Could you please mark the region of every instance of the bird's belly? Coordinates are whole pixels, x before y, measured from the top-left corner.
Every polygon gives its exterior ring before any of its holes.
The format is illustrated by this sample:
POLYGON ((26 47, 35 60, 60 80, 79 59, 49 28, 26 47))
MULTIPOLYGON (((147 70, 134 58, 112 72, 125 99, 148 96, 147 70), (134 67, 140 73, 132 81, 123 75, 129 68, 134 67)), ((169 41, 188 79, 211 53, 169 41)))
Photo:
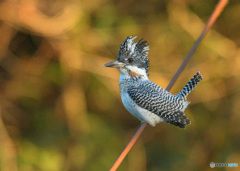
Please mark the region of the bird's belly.
POLYGON ((159 123, 164 122, 164 120, 162 118, 155 114, 143 108, 142 108, 135 103, 130 97, 127 93, 122 93, 121 95, 122 101, 124 106, 130 113, 141 121, 146 122, 152 126, 154 126, 159 123))

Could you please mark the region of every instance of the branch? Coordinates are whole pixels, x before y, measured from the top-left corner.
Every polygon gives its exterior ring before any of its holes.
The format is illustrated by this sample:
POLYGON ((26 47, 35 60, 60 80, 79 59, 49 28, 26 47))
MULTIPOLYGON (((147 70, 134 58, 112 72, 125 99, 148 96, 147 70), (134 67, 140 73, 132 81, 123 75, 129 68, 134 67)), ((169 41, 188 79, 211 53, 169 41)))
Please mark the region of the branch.
POLYGON ((167 90, 169 91, 172 87, 183 70, 192 56, 195 51, 202 40, 206 34, 212 26, 216 20, 217 18, 221 13, 226 5, 228 1, 229 0, 220 0, 216 7, 205 26, 202 32, 199 37, 196 41, 191 49, 185 58, 183 62, 179 68, 176 73, 173 77, 166 89, 167 90))
MULTIPOLYGON (((174 76, 173 77, 166 89, 167 91, 171 91, 170 90, 174 84, 185 67, 195 51, 202 40, 214 23, 223 10, 226 5, 228 1, 229 0, 220 0, 209 19, 204 28, 198 39, 196 41, 181 65, 174 76)), ((142 123, 141 125, 135 134, 122 152, 113 165, 110 170, 111 171, 115 171, 119 166, 137 140, 140 136, 147 125, 146 123, 142 123)))

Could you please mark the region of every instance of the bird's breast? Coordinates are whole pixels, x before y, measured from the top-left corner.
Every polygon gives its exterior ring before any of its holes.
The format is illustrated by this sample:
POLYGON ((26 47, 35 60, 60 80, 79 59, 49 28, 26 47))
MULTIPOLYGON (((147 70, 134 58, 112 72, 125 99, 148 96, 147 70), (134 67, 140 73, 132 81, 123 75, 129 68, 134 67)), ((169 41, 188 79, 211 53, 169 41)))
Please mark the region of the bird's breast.
POLYGON ((151 125, 152 126, 157 126, 155 125, 164 121, 163 118, 162 118, 155 114, 137 105, 131 98, 128 93, 122 93, 121 96, 122 101, 124 106, 130 113, 141 121, 145 122, 151 125))

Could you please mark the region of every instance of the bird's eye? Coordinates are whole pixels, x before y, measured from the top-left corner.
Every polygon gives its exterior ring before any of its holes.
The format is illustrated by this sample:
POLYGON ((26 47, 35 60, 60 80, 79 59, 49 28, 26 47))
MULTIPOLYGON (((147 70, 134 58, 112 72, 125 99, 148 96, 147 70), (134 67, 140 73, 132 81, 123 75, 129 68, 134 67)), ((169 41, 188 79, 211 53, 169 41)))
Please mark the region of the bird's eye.
POLYGON ((133 62, 133 58, 128 58, 128 62, 130 63, 133 62))

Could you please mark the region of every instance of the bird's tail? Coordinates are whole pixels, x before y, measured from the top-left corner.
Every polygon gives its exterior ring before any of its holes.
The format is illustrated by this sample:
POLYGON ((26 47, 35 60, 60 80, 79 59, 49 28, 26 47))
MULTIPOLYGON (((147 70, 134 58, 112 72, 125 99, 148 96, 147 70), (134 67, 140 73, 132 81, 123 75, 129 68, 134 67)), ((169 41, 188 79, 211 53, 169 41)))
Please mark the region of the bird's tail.
POLYGON ((182 99, 186 99, 187 96, 196 86, 203 78, 201 74, 199 73, 201 72, 197 72, 185 86, 180 92, 177 96, 178 96, 182 99))

